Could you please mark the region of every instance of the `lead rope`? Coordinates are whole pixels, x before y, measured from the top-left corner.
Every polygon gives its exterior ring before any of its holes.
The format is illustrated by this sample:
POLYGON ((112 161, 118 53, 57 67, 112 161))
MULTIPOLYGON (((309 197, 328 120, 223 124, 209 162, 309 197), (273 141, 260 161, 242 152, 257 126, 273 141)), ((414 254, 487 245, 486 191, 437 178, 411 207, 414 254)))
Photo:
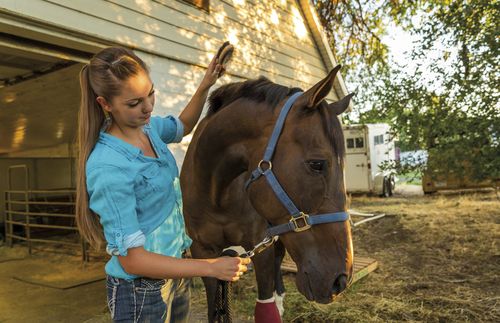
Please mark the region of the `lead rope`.
MULTIPOLYGON (((216 297, 214 307, 214 320, 218 323, 232 323, 232 312, 231 308, 232 288, 232 283, 224 280, 217 280, 216 297)), ((230 248, 224 250, 221 256, 239 257, 250 258, 263 251, 274 244, 274 242, 278 240, 278 236, 271 237, 267 236, 251 250, 245 252, 240 255, 237 251, 230 248)))
MULTIPOLYGON (((221 280, 217 280, 217 284, 214 314, 214 319, 216 323, 232 323, 231 297, 232 295, 232 283, 227 281, 221 280)), ((221 256, 225 256, 236 257, 240 255, 234 250, 227 249, 222 252, 221 256)))
POLYGON ((232 321, 231 299, 232 289, 232 282, 218 280, 217 285, 217 290, 215 306, 215 322, 220 323, 231 323, 232 321))

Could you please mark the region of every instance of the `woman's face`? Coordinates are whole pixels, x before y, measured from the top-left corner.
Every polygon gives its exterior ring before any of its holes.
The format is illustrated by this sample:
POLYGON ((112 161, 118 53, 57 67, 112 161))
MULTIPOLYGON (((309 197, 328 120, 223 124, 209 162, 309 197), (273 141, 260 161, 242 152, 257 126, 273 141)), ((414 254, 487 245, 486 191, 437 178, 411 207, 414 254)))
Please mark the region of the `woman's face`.
POLYGON ((123 83, 121 93, 117 96, 113 97, 109 103, 101 97, 96 98, 103 108, 112 114, 113 122, 120 127, 124 127, 135 128, 143 126, 149 122, 155 101, 155 95, 154 86, 148 74, 142 70, 136 75, 131 77, 123 83))

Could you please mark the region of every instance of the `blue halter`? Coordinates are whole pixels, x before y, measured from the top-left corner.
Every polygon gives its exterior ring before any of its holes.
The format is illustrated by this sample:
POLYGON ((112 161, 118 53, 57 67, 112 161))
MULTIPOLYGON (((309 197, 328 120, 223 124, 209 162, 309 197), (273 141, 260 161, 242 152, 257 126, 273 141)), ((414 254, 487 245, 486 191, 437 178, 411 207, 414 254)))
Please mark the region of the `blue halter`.
POLYGON ((291 200, 279 183, 272 170, 272 159, 278 139, 281 133, 286 118, 293 104, 303 92, 297 92, 288 99, 283 107, 277 120, 263 158, 259 163, 256 169, 252 172, 250 177, 245 184, 245 189, 248 189, 249 185, 264 175, 277 197, 288 211, 292 218, 287 223, 267 228, 268 236, 277 236, 289 232, 301 232, 307 230, 314 225, 326 223, 341 222, 348 220, 349 216, 347 212, 340 212, 317 215, 309 215, 300 211, 291 200), (261 168, 267 163, 267 169, 261 168))

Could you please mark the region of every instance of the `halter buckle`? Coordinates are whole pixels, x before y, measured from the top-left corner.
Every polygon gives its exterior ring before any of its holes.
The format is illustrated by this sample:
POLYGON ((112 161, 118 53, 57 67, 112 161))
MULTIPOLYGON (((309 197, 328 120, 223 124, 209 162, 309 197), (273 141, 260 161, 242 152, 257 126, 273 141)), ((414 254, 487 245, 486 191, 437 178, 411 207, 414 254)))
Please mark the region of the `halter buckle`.
POLYGON ((295 232, 300 232, 305 231, 311 228, 311 226, 309 223, 309 215, 302 212, 301 213, 300 211, 299 216, 295 217, 292 216, 292 217, 289 222, 291 223, 295 232), (299 225, 299 221, 303 221, 303 225, 301 226, 299 225))

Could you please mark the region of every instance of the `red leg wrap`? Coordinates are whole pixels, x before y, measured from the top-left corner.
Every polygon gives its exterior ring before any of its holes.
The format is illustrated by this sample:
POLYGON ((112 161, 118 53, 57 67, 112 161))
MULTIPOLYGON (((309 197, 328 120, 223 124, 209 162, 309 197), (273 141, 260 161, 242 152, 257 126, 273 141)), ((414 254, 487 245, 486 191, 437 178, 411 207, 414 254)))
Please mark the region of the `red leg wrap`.
POLYGON ((280 315, 275 302, 267 303, 261 303, 257 302, 255 308, 255 323, 280 323, 282 322, 280 316, 280 315))

